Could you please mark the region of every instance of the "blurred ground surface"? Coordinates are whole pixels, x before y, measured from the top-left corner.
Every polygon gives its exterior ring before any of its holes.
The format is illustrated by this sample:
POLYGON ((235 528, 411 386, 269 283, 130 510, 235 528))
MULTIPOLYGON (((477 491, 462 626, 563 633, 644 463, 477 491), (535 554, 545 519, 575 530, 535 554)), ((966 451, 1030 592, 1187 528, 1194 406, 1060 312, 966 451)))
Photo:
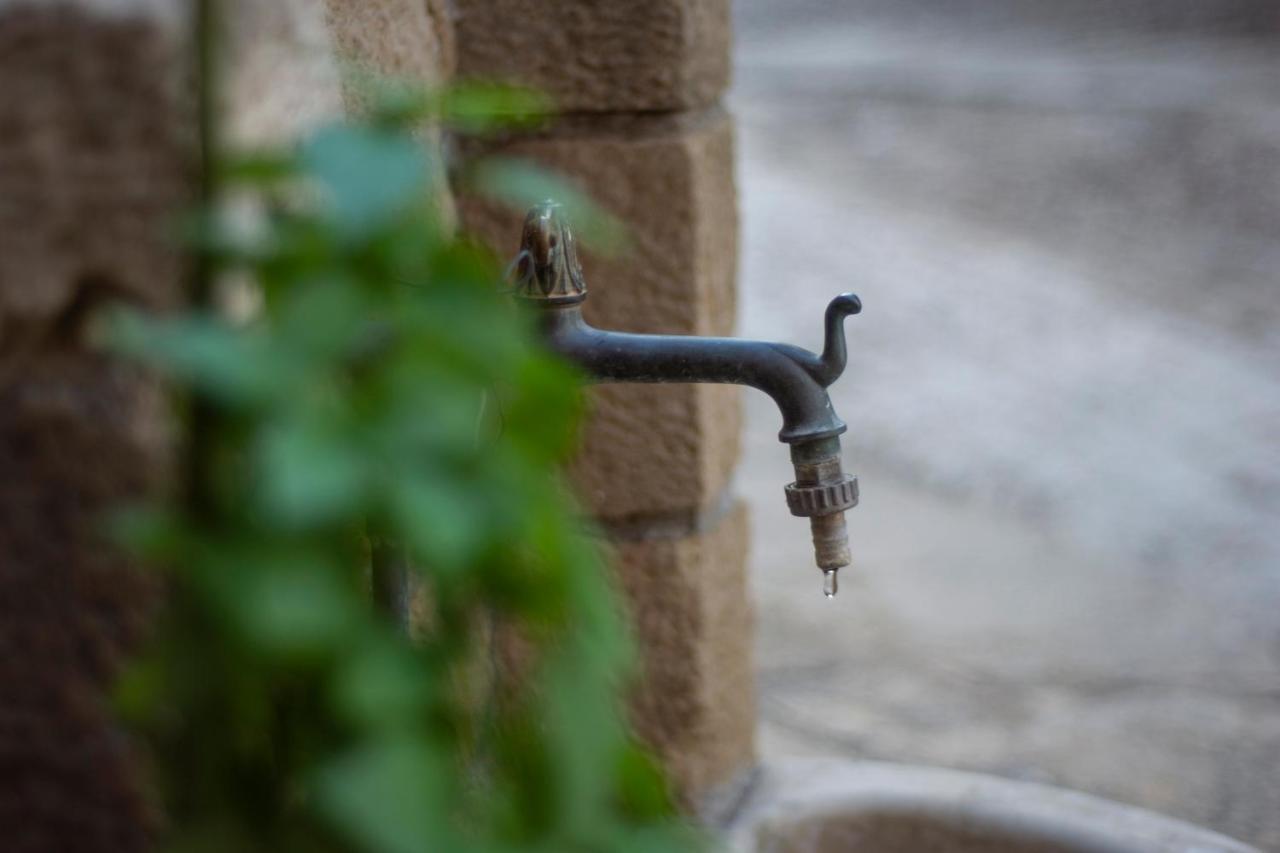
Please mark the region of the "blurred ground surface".
POLYGON ((1237 18, 1039 20, 1001 21, 997 4, 964 3, 989 15, 897 14, 912 4, 740 1, 738 11, 737 78, 731 100, 739 122, 743 231, 741 334, 819 346, 819 317, 830 294, 852 288, 864 298, 865 314, 848 320, 852 366, 832 396, 850 426, 845 458, 860 475, 864 503, 850 515, 856 559, 835 602, 822 600, 803 522, 787 517, 780 487, 791 478, 770 401, 749 393, 748 449, 739 488, 753 503, 763 755, 841 755, 953 766, 1068 786, 1175 815, 1280 851, 1280 42, 1240 36, 1255 25, 1237 18))

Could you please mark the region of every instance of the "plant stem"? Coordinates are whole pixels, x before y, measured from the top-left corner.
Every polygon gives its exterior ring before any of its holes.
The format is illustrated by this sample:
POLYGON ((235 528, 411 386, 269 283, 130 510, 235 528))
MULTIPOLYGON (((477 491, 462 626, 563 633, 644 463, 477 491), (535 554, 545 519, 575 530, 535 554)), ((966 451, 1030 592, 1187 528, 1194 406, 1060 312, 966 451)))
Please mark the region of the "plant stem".
MULTIPOLYGON (((218 82, 217 77, 218 17, 216 0, 195 0, 192 38, 195 56, 196 146, 196 188, 198 209, 206 214, 212 210, 217 193, 218 121, 218 82)), ((206 516, 211 507, 213 490, 212 477, 216 413, 207 401, 195 396, 188 402, 189 417, 184 479, 188 507, 194 518, 206 516)), ((211 309, 213 300, 213 271, 209 252, 202 244, 193 251, 187 300, 196 311, 211 309)))
POLYGON ((410 612, 409 574, 402 550, 378 537, 371 537, 371 567, 372 593, 375 606, 403 632, 407 634, 409 628, 410 612))

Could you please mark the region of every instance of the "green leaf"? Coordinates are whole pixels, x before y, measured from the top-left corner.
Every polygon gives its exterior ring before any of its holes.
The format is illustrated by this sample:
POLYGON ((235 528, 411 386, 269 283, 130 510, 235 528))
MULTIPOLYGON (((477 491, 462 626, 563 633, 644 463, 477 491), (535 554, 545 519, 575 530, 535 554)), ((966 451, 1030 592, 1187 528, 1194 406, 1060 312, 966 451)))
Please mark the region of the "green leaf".
POLYGON ((353 281, 335 273, 301 279, 283 297, 277 312, 279 316, 279 335, 283 348, 293 351, 298 358, 318 362, 350 354, 379 318, 376 307, 353 281))
POLYGON ((276 424, 263 433, 257 453, 259 471, 259 504, 272 519, 292 528, 326 522, 353 511, 363 499, 368 481, 368 465, 359 447, 338 425, 323 422, 319 416, 276 424))
POLYGON ((248 637, 257 645, 268 652, 289 656, 309 655, 341 648, 348 631, 356 622, 359 613, 351 585, 341 582, 339 572, 327 558, 298 555, 261 563, 240 574, 241 589, 237 591, 224 587, 224 594, 232 598, 226 603, 238 613, 248 637))
POLYGON ((408 647, 379 636, 362 646, 345 660, 333 683, 333 702, 347 718, 372 729, 405 727, 420 719, 436 688, 424 674, 422 663, 408 647))
POLYGON ((547 119, 553 113, 553 104, 546 94, 527 87, 484 81, 467 81, 442 89, 425 88, 416 80, 371 77, 360 68, 353 66, 347 69, 348 78, 369 104, 372 123, 383 129, 403 129, 426 122, 472 134, 504 129, 531 127, 547 119))
POLYGON ((475 190, 508 205, 522 213, 530 207, 549 200, 559 203, 572 231, 586 247, 599 254, 608 256, 621 254, 628 246, 627 232, 622 222, 595 203, 585 194, 570 183, 529 162, 511 158, 492 157, 479 162, 466 177, 467 184, 475 190))
POLYGON ((447 791, 457 786, 457 769, 445 766, 442 751, 417 738, 400 736, 363 747, 333 762, 320 773, 317 786, 320 803, 328 816, 360 849, 380 853, 422 853, 435 850, 465 850, 464 844, 451 830, 447 791))
POLYGON ((417 476, 418 467, 407 467, 410 460, 427 459, 434 463, 474 455, 478 446, 478 430, 486 403, 484 390, 476 386, 476 379, 458 376, 458 363, 444 363, 455 356, 453 351, 423 336, 414 341, 409 354, 396 365, 389 365, 377 389, 377 402, 383 406, 376 430, 384 458, 392 460, 393 471, 417 476))
POLYGON ((106 529, 109 537, 135 553, 153 560, 161 560, 174 554, 185 540, 187 534, 181 518, 171 510, 157 506, 138 505, 124 507, 114 511, 106 518, 106 529))
POLYGON ((483 82, 459 83, 443 92, 439 112, 439 119, 446 125, 464 132, 475 133, 537 125, 553 113, 553 103, 547 94, 531 88, 483 82))
POLYGON ((295 177, 297 173, 296 159, 288 153, 271 150, 239 152, 222 158, 218 165, 220 169, 219 177, 226 182, 234 184, 268 185, 295 177))
POLYGON ((674 802, 662 771, 653 756, 636 744, 627 744, 619 755, 618 780, 618 794, 621 806, 628 815, 641 821, 669 817, 675 814, 674 802))
POLYGON ((452 573, 462 569, 484 543, 484 517, 471 491, 460 487, 456 483, 429 476, 420 476, 393 484, 390 510, 398 533, 415 557, 415 562, 438 572, 452 573))
MULTIPOLYGON (((658 769, 628 738, 619 692, 634 657, 604 566, 557 471, 573 444, 581 402, 579 374, 546 352, 529 317, 503 295, 499 263, 457 236, 430 196, 440 169, 430 133, 414 139, 403 127, 421 117, 473 133, 536 121, 549 106, 541 95, 509 87, 472 85, 439 91, 377 83, 389 92, 361 122, 324 128, 295 150, 223 152, 212 204, 193 215, 190 243, 217 276, 230 272, 257 296, 251 323, 235 323, 204 307, 167 320, 124 316, 112 327, 116 347, 162 370, 180 395, 197 398, 188 470, 200 480, 166 497, 158 510, 116 521, 117 536, 169 568, 165 613, 146 655, 120 682, 117 699, 154 759, 158 800, 167 814, 165 849, 393 853, 424 851, 690 850, 700 843, 672 818, 658 769), (413 639, 398 633, 369 599, 369 540, 405 555, 422 577, 413 639), (496 679, 499 631, 519 638, 520 678, 496 679), (485 614, 495 618, 489 646, 481 636, 485 614)), ((558 197, 580 236, 597 249, 618 249, 622 227, 569 184, 519 161, 491 160, 462 175, 488 193, 519 206, 558 197)))
POLYGON ((341 233, 357 239, 367 238, 415 201, 425 199, 429 190, 426 152, 413 137, 352 125, 335 125, 320 131, 305 144, 302 150, 302 162, 308 174, 317 179, 328 192, 330 204, 328 211, 341 233))
POLYGON ((529 359, 519 366, 516 376, 518 393, 504 407, 506 427, 512 442, 533 461, 542 463, 562 461, 576 447, 578 436, 577 426, 583 409, 581 381, 577 372, 562 362, 551 358, 529 359))
POLYGON ((289 365, 284 359, 275 357, 267 340, 255 330, 235 328, 222 320, 203 315, 174 318, 149 318, 131 310, 115 313, 109 324, 108 341, 115 349, 151 364, 165 373, 226 404, 238 407, 261 402, 284 388, 290 380, 289 365))

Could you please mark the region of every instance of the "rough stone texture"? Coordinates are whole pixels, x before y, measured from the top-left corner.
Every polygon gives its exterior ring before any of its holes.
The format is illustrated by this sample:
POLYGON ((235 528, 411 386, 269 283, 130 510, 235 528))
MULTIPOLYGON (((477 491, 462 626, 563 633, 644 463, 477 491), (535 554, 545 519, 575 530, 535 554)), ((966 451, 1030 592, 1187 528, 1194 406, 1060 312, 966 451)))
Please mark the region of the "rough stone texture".
MULTIPOLYGON (((418 86, 433 87, 448 79, 455 64, 453 29, 446 15, 445 0, 323 0, 326 7, 326 19, 338 68, 346 76, 342 99, 348 112, 356 115, 367 107, 369 74, 418 86)), ((433 187, 445 187, 447 183, 442 157, 432 157, 433 187)), ((454 213, 448 193, 436 193, 435 198, 446 221, 453 222, 454 213)), ((440 146, 439 129, 430 128, 422 130, 420 137, 429 150, 440 146)))
POLYGON ((379 72, 412 81, 433 83, 448 78, 455 62, 452 28, 447 20, 443 0, 326 0, 327 20, 338 60, 370 65, 379 72))
POLYGON ((755 698, 751 653, 752 613, 744 585, 748 516, 742 503, 735 503, 726 515, 704 531, 681 536, 614 542, 615 560, 628 604, 642 660, 641 678, 633 700, 633 721, 639 736, 655 749, 669 769, 681 799, 692 804, 754 763, 755 698))
POLYGON ((277 0, 268 4, 253 0, 228 0, 222 8, 225 31, 222 89, 222 132, 227 145, 248 147, 287 145, 308 129, 341 116, 345 99, 341 70, 334 56, 334 45, 326 19, 326 0, 277 0))
POLYGON ((0 382, 24 363, 23 354, 40 347, 59 319, 114 297, 162 301, 180 266, 169 246, 168 216, 182 203, 185 179, 179 134, 175 133, 172 76, 155 72, 174 63, 165 29, 141 19, 124 17, 97 20, 66 7, 14 6, 0 10, 0 74, 5 93, 0 102, 0 321, 0 382))
MULTIPOLYGON (((176 4, 126 0, 87 0, 62 5, 0 2, 0 316, 0 822, 6 852, 144 850, 155 822, 145 803, 126 743, 112 725, 104 696, 122 658, 139 637, 155 600, 154 590, 100 535, 106 511, 163 485, 168 438, 163 400, 151 382, 93 350, 89 333, 100 307, 119 300, 160 310, 177 302, 184 268, 173 238, 173 222, 189 203, 191 119, 178 89, 190 79, 183 66, 185 22, 176 4)), ((344 94, 332 45, 345 45, 375 68, 415 74, 413 62, 443 55, 443 40, 434 36, 413 54, 428 14, 415 4, 413 25, 395 31, 393 5, 330 4, 315 0, 268 3, 225 4, 229 25, 225 108, 230 141, 242 144, 284 143, 309 126, 342 113, 344 94)))
POLYGON ((448 77, 453 63, 452 31, 438 0, 278 0, 269 4, 250 0, 229 0, 224 8, 227 28, 224 92, 228 139, 239 145, 287 144, 311 127, 360 109, 375 77, 381 75, 417 84, 436 84, 448 77))
POLYGON ((147 585, 99 535, 105 510, 158 485, 165 448, 160 401, 147 381, 92 352, 86 334, 99 307, 118 299, 157 308, 173 302, 182 265, 170 242, 171 223, 186 199, 187 172, 182 117, 171 83, 179 78, 173 29, 140 13, 99 16, 71 6, 10 6, 0 10, 0 74, 6 93, 0 101, 0 774, 0 817, 6 851, 132 851, 145 847, 149 821, 125 744, 111 726, 102 695, 146 619, 151 598, 147 585))
MULTIPOLYGON (((227 26, 225 71, 223 84, 225 135, 231 144, 248 147, 288 145, 313 128, 362 111, 379 77, 430 87, 447 79, 453 64, 452 30, 439 0, 277 0, 268 4, 252 0, 227 0, 224 9, 227 26)), ((426 147, 439 146, 439 133, 427 128, 419 136, 426 147)), ((436 196, 446 217, 451 220, 453 211, 446 192, 436 196)), ((442 159, 435 156, 436 186, 445 186, 442 159)))
POLYGON ((730 0, 651 0, 642 4, 628 0, 540 0, 536 4, 514 0, 457 0, 455 8, 459 77, 505 80, 537 88, 551 94, 563 112, 661 111, 705 107, 715 102, 729 84, 730 0))
MULTIPOLYGON (((530 159, 570 179, 627 226, 631 247, 619 257, 605 258, 584 251, 583 263, 589 294, 584 312, 593 324, 631 332, 723 335, 733 333, 737 217, 732 168, 733 156, 732 124, 723 111, 714 111, 679 117, 631 117, 591 122, 564 122, 549 134, 507 141, 494 154, 530 159)), ((604 519, 687 516, 712 506, 725 490, 739 454, 740 390, 732 385, 600 385, 591 391, 592 412, 584 433, 583 450, 570 469, 578 491, 591 512, 604 519)), ((521 214, 490 202, 469 198, 460 200, 461 221, 504 257, 514 254, 519 242, 521 214)))
POLYGON ((59 352, 43 351, 21 378, 0 387, 0 597, 0 780, 0 826, 4 826, 6 851, 133 851, 145 848, 151 821, 126 745, 114 728, 103 697, 123 657, 139 637, 154 598, 150 584, 101 539, 100 527, 107 510, 156 486, 164 447, 153 426, 162 419, 160 400, 137 375, 91 358, 73 347, 59 352))
MULTIPOLYGON (((325 0, 326 17, 332 34, 335 59, 348 70, 363 70, 414 83, 433 85, 448 78, 453 69, 453 30, 445 16, 443 0, 325 0)), ((360 102, 357 82, 346 93, 349 108, 355 108, 360 102)))
MULTIPOLYGON (((457 4, 459 76, 507 79, 551 92, 564 115, 548 131, 463 147, 470 157, 490 154, 530 160, 569 180, 627 227, 629 248, 616 257, 581 251, 589 296, 584 310, 589 321, 600 327, 640 333, 731 335, 734 327, 737 229, 732 122, 714 103, 727 83, 727 2, 565 3, 518 4, 500 0, 457 4)), ((752 630, 744 572, 747 515, 739 504, 724 513, 726 491, 739 455, 741 389, 732 386, 607 384, 590 389, 591 412, 570 474, 587 507, 609 530, 643 660, 632 711, 636 731, 663 758, 684 804, 693 807, 754 763, 755 708, 750 649, 752 630)), ((523 213, 466 195, 459 202, 461 223, 506 259, 517 250, 523 213)))

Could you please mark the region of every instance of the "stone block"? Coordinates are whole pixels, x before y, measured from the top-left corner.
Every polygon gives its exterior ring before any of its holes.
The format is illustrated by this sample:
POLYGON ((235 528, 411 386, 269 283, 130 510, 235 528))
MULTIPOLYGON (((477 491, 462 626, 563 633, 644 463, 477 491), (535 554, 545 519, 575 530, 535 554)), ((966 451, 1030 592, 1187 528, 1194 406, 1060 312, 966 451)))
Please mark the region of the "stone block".
POLYGON ((638 735, 655 750, 670 772, 680 798, 689 806, 730 781, 754 764, 755 697, 752 655, 753 615, 747 591, 746 570, 748 516, 744 504, 737 502, 698 532, 678 536, 613 541, 614 558, 640 653, 640 678, 632 700, 632 721, 638 735))
MULTIPOLYGON (((452 29, 443 11, 443 0, 275 0, 269 4, 253 0, 223 0, 226 29, 223 92, 224 135, 231 145, 246 147, 288 146, 316 127, 362 112, 379 76, 428 87, 441 84, 451 73, 453 61, 452 29)), ((439 144, 439 132, 428 128, 421 133, 422 143, 433 148, 439 144)), ((438 157, 430 158, 437 171, 436 185, 444 185, 443 165, 438 157)), ((447 216, 452 216, 449 200, 441 194, 439 200, 447 216)))
MULTIPOLYGON (((737 219, 734 187, 732 124, 723 111, 712 111, 678 117, 630 117, 601 121, 566 121, 544 134, 507 140, 488 153, 531 160, 570 180, 625 224, 630 246, 616 257, 603 257, 588 250, 581 252, 589 295, 584 309, 588 320, 600 327, 640 333, 727 335, 734 329, 737 219)), ((730 385, 598 385, 590 391, 591 412, 584 433, 582 451, 571 466, 571 476, 588 510, 605 519, 687 516, 711 507, 724 492, 740 452, 740 389, 730 385)), ((518 249, 522 213, 472 196, 458 199, 463 225, 507 259, 518 249)))
POLYGON ((360 110, 371 83, 380 75, 414 84, 437 85, 449 77, 454 61, 452 31, 439 0, 277 0, 268 4, 254 0, 225 0, 223 16, 226 22, 223 117, 229 142, 249 146, 288 144, 313 127, 360 110))
POLYGON ((138 642, 156 599, 154 585, 103 538, 102 523, 112 509, 136 501, 161 484, 166 443, 158 425, 164 422, 164 402, 154 388, 135 372, 73 350, 44 352, 17 376, 0 385, 0 612, 0 764, 4 793, 0 798, 0 826, 6 827, 4 849, 18 851, 74 850, 124 853, 147 850, 156 824, 126 741, 117 730, 106 698, 122 660, 138 642))
POLYGON ((17 5, 0 9, 0 73, 5 94, 0 100, 0 377, 13 374, 24 354, 42 345, 58 323, 72 324, 102 302, 123 298, 155 306, 172 301, 182 262, 173 245, 173 218, 187 201, 188 133, 178 119, 175 79, 176 45, 171 26, 139 15, 99 17, 71 6, 17 5))
POLYGON ((183 40, 172 9, 125 2, 108 15, 90 3, 28 4, 0 7, 0 202, 0 562, 0 816, 5 851, 138 851, 150 849, 155 822, 130 755, 130 745, 116 732, 106 695, 123 658, 140 637, 154 599, 152 587, 102 536, 102 519, 110 509, 160 487, 167 451, 164 405, 152 382, 94 351, 86 335, 100 309, 119 301, 159 308, 178 302, 184 266, 173 239, 173 223, 189 202, 191 119, 177 86, 184 79, 183 40))
POLYGON ((540 0, 536 4, 517 0, 457 0, 455 15, 459 77, 497 79, 535 87, 551 95, 562 112, 670 111, 710 106, 725 91, 730 77, 730 0, 597 0, 540 0))
POLYGON ((330 31, 326 0, 277 0, 268 4, 253 0, 223 0, 221 15, 225 28, 223 69, 221 82, 223 137, 230 146, 252 148, 289 145, 308 130, 341 118, 348 95, 343 89, 343 70, 334 54, 334 44, 340 39, 330 31))
POLYGON ((327 22, 332 36, 334 53, 338 60, 399 79, 431 85, 448 78, 455 64, 453 32, 445 13, 444 0, 325 0, 327 22))

